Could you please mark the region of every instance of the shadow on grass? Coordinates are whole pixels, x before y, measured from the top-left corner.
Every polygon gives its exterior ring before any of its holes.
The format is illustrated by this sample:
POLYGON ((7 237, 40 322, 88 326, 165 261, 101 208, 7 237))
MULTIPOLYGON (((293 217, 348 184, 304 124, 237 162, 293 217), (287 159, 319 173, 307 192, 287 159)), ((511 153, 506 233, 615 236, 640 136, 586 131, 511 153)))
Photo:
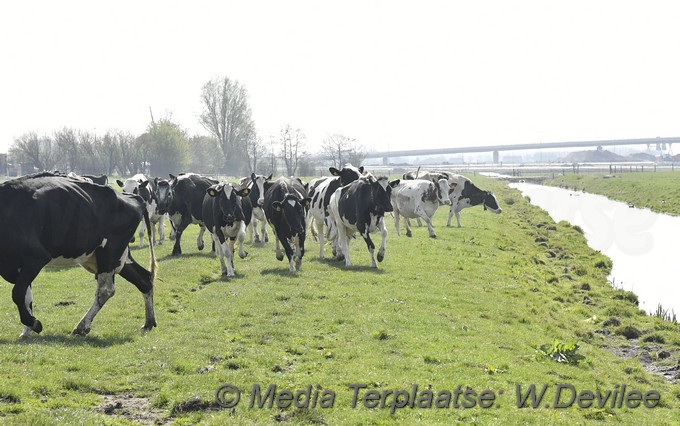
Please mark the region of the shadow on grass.
POLYGON ((234 276, 230 277, 221 274, 208 277, 209 276, 201 276, 199 283, 201 285, 207 285, 215 283, 228 283, 238 279, 242 279, 247 275, 235 271, 234 276))
POLYGON ((175 260, 183 258, 190 258, 199 257, 208 258, 212 258, 216 257, 216 253, 209 251, 211 250, 204 251, 187 253, 182 253, 181 255, 177 256, 170 254, 168 254, 162 257, 158 257, 157 260, 159 262, 163 262, 171 260, 175 260))
POLYGON ((76 347, 87 346, 104 348, 129 343, 133 341, 133 336, 129 335, 123 336, 113 336, 104 338, 95 336, 76 336, 68 334, 64 335, 60 334, 52 334, 44 335, 34 335, 25 338, 7 339, 0 339, 0 345, 9 344, 37 345, 46 346, 59 346, 76 347))
POLYGON ((371 272, 383 275, 384 271, 379 265, 378 269, 368 265, 354 265, 347 267, 345 264, 344 260, 337 260, 334 258, 323 258, 325 259, 315 258, 314 261, 342 271, 355 272, 371 272))

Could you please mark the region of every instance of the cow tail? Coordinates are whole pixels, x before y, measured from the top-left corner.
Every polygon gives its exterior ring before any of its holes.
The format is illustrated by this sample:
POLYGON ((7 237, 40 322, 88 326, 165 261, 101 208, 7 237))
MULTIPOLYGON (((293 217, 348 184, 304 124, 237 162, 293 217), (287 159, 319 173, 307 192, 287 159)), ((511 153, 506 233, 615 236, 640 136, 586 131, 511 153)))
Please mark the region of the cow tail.
POLYGON ((146 207, 142 209, 143 211, 143 215, 147 230, 148 239, 149 243, 150 255, 150 268, 152 285, 155 280, 157 273, 158 266, 155 255, 154 244, 152 233, 152 225, 150 220, 148 211, 146 207))

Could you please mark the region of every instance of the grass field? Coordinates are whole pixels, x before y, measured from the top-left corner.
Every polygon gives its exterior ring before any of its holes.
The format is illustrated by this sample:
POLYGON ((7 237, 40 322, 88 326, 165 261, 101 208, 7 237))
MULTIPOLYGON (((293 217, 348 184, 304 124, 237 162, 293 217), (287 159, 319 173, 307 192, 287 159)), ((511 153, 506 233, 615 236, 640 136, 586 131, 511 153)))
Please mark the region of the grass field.
POLYGON ((645 173, 624 173, 613 175, 572 174, 561 176, 545 183, 549 185, 573 188, 587 192, 603 195, 615 200, 626 202, 642 208, 648 208, 657 212, 675 215, 680 215, 680 172, 649 172, 645 173))
MULTIPOLYGON (((98 315, 87 338, 68 335, 90 305, 94 294, 94 278, 81 268, 42 271, 34 284, 34 311, 45 327, 43 334, 21 340, 18 313, 11 300, 11 285, 0 284, 0 424, 134 424, 138 423, 213 424, 436 424, 606 424, 667 425, 680 423, 680 387, 646 371, 645 366, 661 369, 678 365, 679 326, 645 314, 636 307, 634 294, 610 288, 605 279, 612 263, 606 257, 588 248, 580 231, 565 223, 554 224, 548 215, 503 183, 478 177, 474 182, 495 192, 504 211, 498 216, 474 207, 461 212, 463 228, 446 228, 446 207, 435 215, 436 240, 427 238, 427 228, 414 228, 414 238, 396 237, 392 217, 386 218, 389 232, 386 257, 377 270, 369 269, 370 259, 362 238, 351 241, 353 267, 346 269, 341 262, 318 260, 318 244, 309 239, 301 273, 289 273, 287 263, 275 261, 273 243, 247 247, 247 259, 235 259, 236 279, 222 279, 218 260, 209 253, 196 250, 197 227, 191 226, 183 237, 183 256, 173 259, 169 242, 157 249, 160 271, 155 293, 158 327, 147 334, 140 331, 144 314, 142 297, 132 285, 118 278, 117 292, 98 315), (643 392, 657 390, 661 398, 656 408, 612 408, 608 402, 602 407, 553 409, 556 384, 572 384, 577 391, 619 392, 621 385, 643 392), (293 392, 318 387, 320 395, 315 408, 249 407, 254 384, 293 392), (400 408, 391 413, 392 391, 411 390, 416 383, 421 404, 427 405, 427 389, 443 398, 459 386, 471 399, 460 397, 459 404, 475 401, 475 408, 400 408), (584 356, 578 364, 553 361, 535 349, 554 342, 580 344, 578 351, 559 350, 569 360, 584 356), (242 390, 239 406, 222 410, 215 402, 216 389, 227 382, 242 390), (548 389, 538 408, 517 408, 516 388, 525 394, 531 384, 548 389), (358 398, 378 390, 388 407, 366 408, 362 400, 352 409, 353 384, 365 384, 358 398), (479 408, 480 398, 486 389, 496 396, 490 408, 479 408), (321 408, 321 399, 335 392, 333 408, 321 408)), ((139 263, 148 264, 148 249, 132 251, 139 263)), ((491 393, 485 393, 480 403, 487 404, 491 393)))

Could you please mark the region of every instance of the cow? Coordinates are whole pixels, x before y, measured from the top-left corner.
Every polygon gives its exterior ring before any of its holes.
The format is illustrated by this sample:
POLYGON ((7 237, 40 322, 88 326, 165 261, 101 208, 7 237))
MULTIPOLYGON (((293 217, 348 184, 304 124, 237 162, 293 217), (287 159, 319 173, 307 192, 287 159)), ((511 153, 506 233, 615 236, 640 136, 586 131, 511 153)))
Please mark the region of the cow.
MULTIPOLYGON (((158 201, 156 193, 156 185, 153 181, 149 181, 147 177, 143 174, 137 174, 123 182, 119 179, 116 180, 117 185, 122 188, 123 192, 127 193, 140 195, 145 202, 152 226, 151 233, 155 243, 162 245, 165 239, 165 214, 158 213, 158 201), (158 237, 156 233, 155 225, 158 224, 158 237)), ((143 248, 143 238, 146 225, 142 220, 138 231, 139 241, 139 247, 143 248)))
POLYGON ((461 228, 460 217, 460 211, 466 208, 476 206, 482 204, 485 209, 499 215, 502 211, 494 194, 489 191, 484 191, 475 186, 468 177, 459 176, 457 185, 449 194, 452 204, 450 209, 447 223, 447 227, 451 227, 451 221, 454 214, 457 220, 457 226, 461 228))
POLYGON ((308 197, 304 187, 298 180, 285 177, 281 177, 265 186, 264 207, 265 217, 272 227, 275 235, 276 243, 276 259, 282 262, 283 258, 279 243, 281 243, 289 262, 289 270, 293 272, 301 270, 301 264, 304 253, 304 245, 306 234, 306 213, 312 199, 308 197))
POLYGON ((484 205, 484 209, 495 213, 500 214, 502 211, 495 196, 490 191, 483 191, 475 186, 470 179, 462 175, 455 174, 450 172, 441 171, 439 172, 429 172, 421 176, 424 179, 433 180, 443 178, 447 179, 451 188, 449 192, 449 197, 451 201, 451 205, 447 222, 447 227, 450 227, 452 218, 455 214, 457 220, 457 224, 459 228, 461 227, 460 218, 460 211, 466 208, 482 204, 484 205))
POLYGON ((128 245, 142 217, 148 224, 149 218, 143 200, 137 195, 120 193, 112 188, 68 177, 63 174, 45 172, 25 176, 0 184, 0 198, 2 205, 0 212, 0 275, 13 285, 12 298, 18 309, 21 322, 24 326, 22 337, 41 332, 44 326, 33 315, 32 283, 40 271, 47 265, 67 265, 78 264, 96 276, 97 286, 93 304, 73 330, 73 335, 87 335, 95 316, 114 293, 114 276, 118 274, 137 287, 143 295, 145 304, 145 317, 144 330, 150 330, 156 326, 153 299, 153 285, 157 269, 153 243, 149 244, 150 254, 150 270, 146 270, 133 259, 128 245))
POLYGON ((269 176, 259 175, 252 173, 250 177, 243 177, 240 182, 242 186, 248 187, 250 191, 248 197, 252 206, 252 213, 251 224, 249 228, 249 241, 253 244, 253 232, 255 236, 254 243, 269 242, 266 226, 267 222, 265 216, 264 211, 262 207, 264 203, 264 184, 272 181, 272 173, 269 176), (260 222, 262 239, 258 233, 258 221, 260 222))
POLYGON ((449 185, 446 179, 440 179, 436 184, 427 180, 418 179, 416 180, 406 180, 401 182, 391 193, 391 199, 394 210, 395 225, 398 237, 400 234, 400 216, 404 216, 406 220, 405 223, 407 231, 405 236, 410 237, 412 236, 409 218, 422 218, 427 224, 430 238, 436 238, 435 232, 432 226, 431 218, 438 209, 440 204, 450 205, 449 192, 449 185))
POLYGON ((380 177, 376 179, 373 175, 368 174, 351 183, 336 190, 331 197, 329 205, 331 212, 330 220, 331 236, 337 238, 340 255, 344 256, 346 266, 351 266, 349 254, 349 240, 357 230, 366 242, 371 258, 373 267, 377 269, 377 265, 374 254, 375 246, 368 233, 380 230, 382 238, 381 244, 377 257, 379 263, 383 260, 386 248, 387 230, 384 223, 384 214, 393 211, 391 200, 391 190, 399 184, 400 180, 396 179, 388 182, 388 177, 380 177))
MULTIPOLYGON (((324 259, 324 226, 330 213, 328 208, 331 195, 340 187, 348 184, 356 180, 363 174, 364 170, 363 166, 355 167, 348 163, 340 170, 334 167, 328 168, 333 177, 321 178, 310 182, 311 189, 308 195, 312 200, 308 215, 310 227, 314 236, 314 228, 316 228, 320 248, 319 257, 324 259)), ((337 252, 337 247, 335 247, 333 252, 337 252)))
POLYGON ((193 173, 187 173, 176 176, 170 174, 170 180, 156 178, 154 181, 156 185, 156 194, 158 202, 158 213, 163 214, 168 213, 171 223, 175 230, 175 240, 172 252, 173 257, 181 255, 181 235, 189 224, 199 224, 200 230, 197 239, 197 247, 199 251, 204 249, 203 237, 205 230, 202 215, 203 200, 208 188, 219 182, 193 173))
POLYGON ((222 183, 208 187, 202 205, 202 215, 205 226, 212 236, 221 265, 222 274, 231 277, 235 276, 233 261, 234 245, 236 239, 239 244, 239 257, 245 258, 248 254, 244 249, 245 230, 250 221, 253 210, 247 195, 251 192, 249 188, 245 188, 237 184, 222 183), (227 259, 226 266, 224 259, 225 255, 227 259))

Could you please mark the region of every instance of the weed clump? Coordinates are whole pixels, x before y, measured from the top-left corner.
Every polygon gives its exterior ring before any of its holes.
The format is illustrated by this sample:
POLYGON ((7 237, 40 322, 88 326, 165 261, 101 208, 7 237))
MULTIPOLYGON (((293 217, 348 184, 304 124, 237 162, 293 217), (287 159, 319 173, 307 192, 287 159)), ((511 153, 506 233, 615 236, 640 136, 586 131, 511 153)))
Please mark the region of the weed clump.
POLYGON ((627 325, 629 326, 624 326, 616 330, 616 334, 619 335, 623 336, 627 339, 630 340, 639 338, 642 334, 640 330, 633 326, 627 325))

